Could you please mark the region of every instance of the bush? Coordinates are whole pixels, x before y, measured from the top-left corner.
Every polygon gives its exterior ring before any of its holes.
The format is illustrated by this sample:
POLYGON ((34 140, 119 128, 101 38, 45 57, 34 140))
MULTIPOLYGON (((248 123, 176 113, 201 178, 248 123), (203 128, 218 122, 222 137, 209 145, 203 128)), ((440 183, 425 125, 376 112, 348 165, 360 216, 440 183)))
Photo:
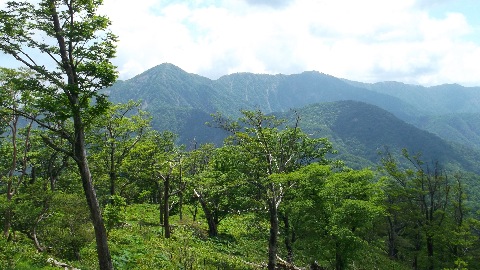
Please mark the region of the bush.
POLYGON ((126 209, 126 199, 118 195, 111 195, 110 198, 110 204, 107 204, 104 209, 103 214, 107 230, 111 230, 113 228, 123 225, 126 221, 126 217, 125 213, 126 209))

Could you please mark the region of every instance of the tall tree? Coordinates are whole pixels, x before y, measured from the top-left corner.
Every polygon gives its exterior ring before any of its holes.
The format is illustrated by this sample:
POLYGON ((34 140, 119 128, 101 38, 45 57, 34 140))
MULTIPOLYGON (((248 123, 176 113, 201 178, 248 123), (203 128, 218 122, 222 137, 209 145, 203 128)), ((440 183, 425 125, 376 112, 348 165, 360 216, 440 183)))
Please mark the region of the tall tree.
POLYGON ((285 126, 286 120, 266 115, 259 111, 242 111, 243 117, 237 122, 228 121, 217 115, 216 120, 220 126, 233 133, 229 143, 240 146, 241 155, 245 156, 246 180, 248 184, 254 186, 264 201, 269 214, 270 227, 268 257, 268 269, 272 270, 276 268, 279 230, 279 207, 287 189, 296 185, 292 182, 278 182, 269 177, 272 175, 292 172, 314 161, 322 163, 327 163, 326 153, 332 152, 332 144, 325 138, 311 139, 298 126, 300 119, 297 115, 292 126, 285 126))
POLYGON ((163 184, 163 189, 159 190, 160 196, 164 200, 160 200, 160 210, 163 215, 162 222, 163 220, 164 234, 165 238, 170 238, 171 234, 170 220, 171 200, 172 196, 178 193, 180 189, 174 190, 174 184, 181 181, 182 173, 182 158, 181 149, 175 145, 176 135, 170 132, 164 132, 159 134, 155 138, 155 142, 157 151, 155 156, 154 171, 155 179, 159 181, 158 185, 163 184))
POLYGON ((181 181, 183 157, 181 147, 175 146, 176 134, 168 131, 160 132, 153 130, 146 134, 144 139, 133 148, 130 155, 126 158, 123 167, 127 178, 135 179, 139 188, 150 191, 149 188, 153 189, 154 199, 159 205, 160 224, 164 225, 165 237, 170 237, 170 228, 169 219, 170 211, 172 206, 171 201, 174 196, 181 192, 179 185, 181 181))
POLYGON ((34 120, 43 128, 54 131, 56 136, 60 136, 69 142, 69 149, 57 147, 48 136, 43 136, 44 142, 53 148, 68 154, 76 163, 82 183, 95 231, 98 258, 100 269, 113 269, 104 223, 93 184, 87 156, 85 133, 94 118, 106 111, 108 104, 105 97, 97 91, 110 85, 116 80, 117 74, 109 59, 114 58, 116 37, 108 30, 110 23, 109 19, 96 13, 97 8, 102 4, 102 0, 42 0, 37 2, 23 1, 7 2, 5 9, 0 11, 0 50, 13 57, 33 72, 37 83, 33 90, 36 96, 34 106, 42 112, 43 116, 34 120), (71 128, 65 124, 65 120, 71 120, 73 124, 71 128))

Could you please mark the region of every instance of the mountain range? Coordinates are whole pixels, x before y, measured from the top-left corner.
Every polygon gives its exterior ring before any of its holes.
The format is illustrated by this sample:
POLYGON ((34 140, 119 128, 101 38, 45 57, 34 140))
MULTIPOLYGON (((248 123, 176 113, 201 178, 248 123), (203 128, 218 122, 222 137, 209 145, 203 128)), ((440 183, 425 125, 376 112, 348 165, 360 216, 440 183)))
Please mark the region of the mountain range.
POLYGON ((188 73, 172 64, 161 64, 125 81, 119 81, 105 91, 109 96, 111 101, 117 103, 132 100, 141 100, 143 109, 150 112, 152 116, 152 127, 158 130, 170 130, 178 134, 180 143, 188 145, 194 140, 199 143, 210 142, 219 143, 227 135, 224 131, 207 126, 205 122, 212 121, 211 114, 219 112, 226 117, 235 119, 239 116, 241 109, 260 110, 268 114, 273 113, 285 118, 290 118, 294 109, 301 117, 300 126, 307 132, 316 136, 328 137, 339 151, 339 156, 347 161, 352 166, 360 166, 378 164, 379 157, 378 152, 387 149, 397 151, 402 148, 406 148, 413 153, 422 153, 423 159, 440 161, 475 172, 480 172, 480 87, 465 87, 455 84, 449 84, 430 87, 405 84, 398 82, 363 83, 338 78, 315 71, 307 71, 299 74, 285 75, 275 75, 244 73, 237 73, 223 76, 215 81, 195 74, 188 73))

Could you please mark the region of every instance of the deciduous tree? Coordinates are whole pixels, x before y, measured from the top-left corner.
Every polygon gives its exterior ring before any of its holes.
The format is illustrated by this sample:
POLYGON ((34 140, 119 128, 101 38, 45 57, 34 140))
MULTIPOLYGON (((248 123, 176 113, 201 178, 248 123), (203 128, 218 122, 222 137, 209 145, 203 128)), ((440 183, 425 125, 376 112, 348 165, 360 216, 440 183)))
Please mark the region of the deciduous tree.
POLYGON ((302 132, 298 125, 300 118, 296 117, 292 126, 285 126, 285 120, 264 114, 260 111, 242 111, 243 117, 237 122, 228 121, 217 116, 217 124, 233 133, 229 140, 231 144, 238 145, 246 164, 245 179, 246 183, 253 186, 261 195, 269 214, 270 228, 268 260, 268 269, 276 269, 279 227, 279 207, 285 195, 285 191, 294 186, 296 182, 278 182, 269 176, 273 175, 292 172, 314 161, 322 163, 328 163, 326 154, 333 151, 331 143, 325 138, 312 139, 302 132))
POLYGON ((80 175, 95 231, 98 257, 100 269, 112 269, 113 267, 107 241, 107 235, 92 180, 87 155, 85 132, 95 117, 105 112, 108 106, 105 96, 99 94, 98 90, 111 85, 118 76, 110 60, 115 54, 115 37, 108 29, 110 22, 108 18, 97 14, 97 9, 103 1, 85 0, 42 0, 37 2, 23 1, 7 2, 5 10, 0 11, 0 50, 13 57, 32 71, 38 84, 32 86, 35 96, 33 106, 42 112, 42 117, 34 119, 42 128, 54 131, 56 135, 68 141, 69 147, 65 149, 54 144, 50 138, 43 136, 44 142, 53 148, 69 155, 75 161, 80 175), (65 123, 69 119, 73 124, 70 129, 65 123))

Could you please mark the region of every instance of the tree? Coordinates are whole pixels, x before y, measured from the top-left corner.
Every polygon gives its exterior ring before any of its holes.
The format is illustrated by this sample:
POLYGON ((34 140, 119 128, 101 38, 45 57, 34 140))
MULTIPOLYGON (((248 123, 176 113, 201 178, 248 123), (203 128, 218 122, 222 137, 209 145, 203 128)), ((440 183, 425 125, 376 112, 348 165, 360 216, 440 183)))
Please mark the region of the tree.
POLYGON ((441 235, 442 244, 448 247, 443 252, 443 261, 450 264, 454 262, 455 267, 458 268, 462 265, 466 267, 474 269, 479 267, 479 261, 476 259, 474 254, 479 254, 478 245, 475 246, 479 239, 478 231, 480 226, 480 222, 478 219, 478 215, 472 215, 473 212, 468 203, 469 199, 468 192, 464 182, 467 177, 464 173, 457 173, 453 175, 454 180, 452 184, 452 193, 450 207, 447 212, 446 230, 443 230, 447 233, 441 235))
POLYGON ((140 142, 144 136, 146 131, 149 127, 149 119, 146 113, 139 108, 141 103, 130 101, 125 104, 117 104, 110 107, 105 114, 101 115, 96 121, 94 130, 92 130, 91 147, 94 152, 92 156, 97 162, 97 167, 98 175, 105 171, 108 176, 109 180, 109 192, 110 196, 116 195, 119 175, 121 171, 121 167, 124 161, 136 144, 140 142))
POLYGON ((245 211, 251 204, 252 199, 247 194, 252 193, 248 185, 244 185, 245 174, 242 172, 246 170, 240 166, 244 160, 238 146, 233 146, 229 145, 214 149, 212 145, 206 145, 191 153, 191 158, 195 159, 194 164, 189 164, 193 174, 191 176, 194 180, 192 184, 194 196, 199 201, 208 224, 208 233, 210 237, 214 237, 218 235, 218 226, 222 220, 230 214, 236 212, 245 211))
POLYGON ((382 160, 386 173, 390 176, 386 182, 388 220, 389 249, 391 254, 398 258, 398 237, 401 237, 400 232, 404 231, 404 237, 408 237, 413 248, 411 252, 413 256, 412 261, 412 265, 413 269, 436 269, 438 264, 435 258, 435 246, 435 241, 439 241, 439 237, 445 229, 445 222, 448 218, 447 211, 451 203, 450 192, 452 186, 449 180, 448 174, 440 166, 439 162, 433 162, 433 165, 426 163, 420 159, 420 155, 411 156, 405 148, 401 153, 411 168, 401 169, 394 157, 388 152, 382 160), (421 262, 420 252, 426 250, 426 263, 421 262), (405 210, 409 212, 408 215, 402 214, 405 210))
POLYGON ((25 1, 7 2, 5 10, 0 11, 0 50, 14 58, 31 70, 37 81, 30 90, 34 92, 35 98, 33 105, 43 113, 39 119, 25 113, 27 117, 34 118, 38 125, 45 129, 54 131, 56 135, 68 141, 69 149, 61 148, 54 144, 51 138, 43 136, 43 141, 51 147, 68 155, 74 160, 77 166, 94 227, 97 246, 97 251, 100 269, 112 269, 113 267, 107 241, 107 235, 92 180, 87 155, 85 132, 95 117, 105 112, 108 106, 105 95, 98 94, 98 90, 111 85, 116 80, 117 74, 109 59, 114 58, 116 37, 107 29, 110 23, 107 17, 96 14, 96 10, 103 1, 83 0, 67 0, 63 1, 41 0, 35 4, 25 1), (72 121, 71 129, 66 123, 67 119, 72 121))
POLYGON ((142 183, 143 188, 144 187, 153 189, 155 196, 155 200, 159 205, 160 223, 163 224, 166 238, 170 237, 170 227, 169 220, 172 197, 182 191, 178 185, 181 181, 182 173, 182 164, 183 160, 181 148, 175 145, 176 135, 168 131, 160 132, 152 131, 147 133, 144 139, 133 148, 131 153, 125 161, 123 165, 123 169, 126 173, 126 177, 135 179, 142 183))
POLYGON ((227 121, 217 114, 216 121, 219 126, 233 133, 227 143, 239 146, 240 155, 245 156, 245 181, 259 192, 268 210, 270 225, 268 261, 268 269, 272 270, 276 268, 279 227, 278 210, 286 191, 295 185, 295 182, 277 182, 269 176, 276 174, 289 173, 312 162, 327 163, 326 153, 333 152, 331 143, 325 138, 311 139, 297 127, 300 119, 297 115, 292 127, 287 126, 280 130, 286 121, 275 117, 265 115, 260 111, 241 111, 243 117, 237 122, 227 121))
POLYGON ((366 248, 370 248, 367 240, 375 222, 384 214, 382 202, 383 194, 379 187, 373 180, 374 175, 372 171, 366 169, 358 171, 347 168, 336 168, 330 165, 323 165, 314 163, 287 174, 277 174, 271 175, 279 182, 289 182, 296 181, 296 188, 289 191, 291 198, 290 204, 284 206, 295 221, 296 229, 296 246, 301 246, 306 252, 311 261, 330 262, 334 268, 338 270, 347 269, 348 264, 354 261, 361 261, 359 253, 366 248))
POLYGON ((6 207, 4 211, 4 224, 3 235, 8 239, 13 215, 12 209, 13 197, 18 191, 18 189, 25 179, 27 174, 28 160, 28 156, 30 149, 30 140, 33 121, 28 121, 25 128, 21 129, 21 122, 25 120, 16 112, 19 107, 27 105, 29 97, 27 90, 22 93, 20 89, 25 86, 23 79, 27 79, 29 74, 25 72, 18 72, 10 69, 0 68, 0 119, 2 126, 6 128, 5 134, 9 142, 2 145, 2 164, 0 172, 0 184, 4 179, 6 186, 6 207))

